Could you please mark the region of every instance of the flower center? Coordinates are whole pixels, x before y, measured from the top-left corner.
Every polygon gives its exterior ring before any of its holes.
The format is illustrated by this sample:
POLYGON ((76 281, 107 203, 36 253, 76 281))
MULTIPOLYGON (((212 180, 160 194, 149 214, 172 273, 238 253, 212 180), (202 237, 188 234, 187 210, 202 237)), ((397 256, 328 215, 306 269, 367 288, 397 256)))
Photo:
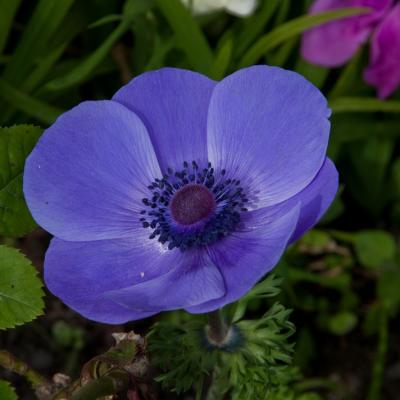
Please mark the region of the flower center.
POLYGON ((248 200, 238 180, 227 177, 228 173, 225 169, 216 172, 209 161, 202 169, 194 160, 191 164, 185 161, 182 170, 174 171, 169 168, 162 178, 157 178, 148 186, 149 196, 141 200, 146 208, 141 211, 139 219, 144 228, 150 228, 153 232, 149 235, 149 239, 156 239, 163 244, 168 244, 169 249, 179 248, 182 252, 189 249, 208 245, 228 235, 237 228, 242 212, 247 211, 246 204, 248 200))
POLYGON ((176 222, 182 225, 192 225, 210 216, 215 207, 215 203, 214 196, 206 186, 199 184, 188 184, 177 191, 172 198, 170 207, 172 216, 176 222))

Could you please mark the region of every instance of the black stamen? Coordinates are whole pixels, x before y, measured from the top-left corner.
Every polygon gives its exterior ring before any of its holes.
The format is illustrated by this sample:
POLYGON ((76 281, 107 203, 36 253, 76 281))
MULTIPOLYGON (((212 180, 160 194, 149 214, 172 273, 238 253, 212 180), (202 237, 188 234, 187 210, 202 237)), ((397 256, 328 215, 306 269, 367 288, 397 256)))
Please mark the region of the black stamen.
MULTIPOLYGON (((150 209, 140 211, 140 215, 146 214, 153 219, 149 223, 143 216, 139 220, 144 228, 149 228, 153 230, 149 237, 151 239, 158 237, 158 241, 163 244, 167 244, 169 249, 179 248, 181 251, 210 244, 228 235, 235 229, 240 221, 240 213, 249 210, 244 206, 249 200, 244 194, 239 180, 235 179, 218 180, 218 184, 215 184, 215 170, 208 161, 206 167, 201 169, 195 161, 183 161, 183 170, 175 171, 171 168, 167 168, 168 174, 164 174, 162 179, 157 178, 147 187, 150 192, 149 196, 142 199, 142 203, 150 209), (168 206, 173 198, 175 192, 188 184, 197 185, 204 185, 214 196, 216 204, 216 211, 199 228, 183 229, 174 219, 171 214, 171 210, 168 206)), ((227 170, 223 168, 220 172, 221 177, 226 176, 227 170)))

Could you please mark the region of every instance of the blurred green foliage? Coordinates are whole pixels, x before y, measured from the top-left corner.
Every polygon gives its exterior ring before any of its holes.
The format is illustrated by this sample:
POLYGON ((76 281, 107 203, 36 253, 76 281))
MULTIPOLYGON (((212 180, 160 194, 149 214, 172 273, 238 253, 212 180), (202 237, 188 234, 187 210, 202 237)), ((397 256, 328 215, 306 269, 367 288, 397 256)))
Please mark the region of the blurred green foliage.
POLYGON ((17 397, 14 391, 11 387, 9 383, 5 381, 1 380, 0 381, 0 395, 2 400, 17 400, 17 397))
MULTIPOLYGON (((0 125, 6 127, 0 129, 0 234, 4 243, 22 245, 11 238, 20 238, 36 227, 22 200, 22 173, 24 160, 40 135, 41 131, 54 121, 59 114, 84 100, 110 98, 119 87, 137 74, 164 66, 174 66, 196 70, 218 80, 241 67, 256 63, 276 65, 299 72, 320 88, 327 97, 333 112, 329 155, 338 167, 342 186, 334 203, 321 224, 289 249, 276 270, 284 279, 280 302, 293 309, 293 320, 298 328, 294 358, 305 378, 296 383, 299 393, 315 390, 334 399, 378 399, 388 362, 394 368, 399 365, 400 349, 388 355, 398 328, 400 297, 400 261, 399 246, 400 212, 400 94, 398 90, 388 101, 377 100, 374 91, 363 82, 362 71, 368 59, 368 50, 364 47, 345 67, 331 70, 308 64, 299 56, 299 38, 303 31, 324 21, 366 11, 362 9, 340 10, 317 16, 306 16, 306 10, 311 1, 263 0, 252 16, 240 19, 221 12, 195 18, 178 0, 135 0, 117 1, 95 0, 0 0, 0 125), (346 379, 346 374, 359 383, 354 390, 346 379)), ((76 357, 85 346, 83 333, 67 324, 57 322, 51 327, 54 344, 76 352, 67 369, 76 367, 76 357)), ((268 292, 262 290, 255 296, 243 298, 235 310, 234 319, 239 320, 245 315, 260 318, 271 304, 268 292)), ((38 287, 31 314, 9 313, 9 326, 34 318, 43 307, 38 287)), ((2 245, 0 257, 0 300, 5 272, 5 259, 13 250, 2 245)), ((18 253, 9 264, 10 280, 27 261, 18 253)), ((400 388, 389 382, 381 398, 394 399, 400 388)), ((0 398, 14 398, 0 380, 0 398)), ((317 394, 304 394, 303 400, 319 399, 317 394)), ((21 280, 21 296, 29 295, 21 280)), ((172 314, 164 318, 176 318, 172 314)))

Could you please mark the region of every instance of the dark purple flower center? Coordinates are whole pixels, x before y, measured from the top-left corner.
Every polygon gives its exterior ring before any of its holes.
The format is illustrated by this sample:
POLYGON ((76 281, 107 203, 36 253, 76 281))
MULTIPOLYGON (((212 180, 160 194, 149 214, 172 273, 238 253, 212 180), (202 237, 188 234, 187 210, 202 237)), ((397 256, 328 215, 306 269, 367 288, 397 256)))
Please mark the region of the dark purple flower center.
POLYGON ((215 209, 215 203, 214 196, 207 187, 201 184, 187 184, 179 189, 172 198, 170 208, 172 216, 176 222, 182 225, 191 225, 201 221, 209 217, 215 209))
POLYGON ((183 251, 189 248, 194 248, 210 244, 228 235, 238 227, 241 213, 248 210, 244 207, 248 201, 238 179, 227 178, 227 172, 223 169, 216 173, 210 162, 206 168, 200 168, 194 160, 191 164, 184 162, 182 171, 174 171, 168 167, 167 173, 161 178, 156 178, 148 187, 151 195, 141 200, 147 209, 142 210, 140 220, 144 228, 149 228, 153 230, 149 237, 151 239, 158 237, 158 241, 163 244, 168 243, 168 249, 179 248, 183 251))

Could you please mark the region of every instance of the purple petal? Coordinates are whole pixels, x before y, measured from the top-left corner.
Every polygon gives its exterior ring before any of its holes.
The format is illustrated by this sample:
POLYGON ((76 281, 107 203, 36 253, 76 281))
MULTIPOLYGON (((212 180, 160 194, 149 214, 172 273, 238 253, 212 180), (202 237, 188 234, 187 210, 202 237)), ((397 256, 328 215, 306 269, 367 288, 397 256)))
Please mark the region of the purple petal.
POLYGON ((310 14, 329 11, 342 8, 355 7, 370 7, 373 11, 367 14, 342 19, 330 22, 309 30, 305 32, 302 38, 301 49, 301 53, 304 58, 311 63, 328 67, 334 67, 342 65, 349 60, 363 43, 367 40, 369 35, 376 24, 387 12, 390 8, 392 0, 316 0, 310 9, 310 14))
POLYGON ((193 306, 207 302, 211 300, 218 299, 225 295, 225 289, 223 277, 216 266, 211 262, 207 254, 204 252, 194 250, 181 253, 181 258, 177 261, 175 268, 168 273, 151 280, 119 290, 115 290, 111 291, 106 294, 111 300, 126 307, 143 312, 158 310, 171 310, 193 306))
POLYGON ((334 165, 331 160, 327 159, 318 174, 310 184, 302 191, 285 202, 287 207, 292 207, 299 203, 301 206, 299 219, 296 228, 289 241, 290 243, 296 240, 317 223, 330 206, 337 192, 338 186, 338 173, 334 165))
POLYGON ((326 100, 319 90, 299 74, 274 67, 255 66, 238 71, 223 80, 216 86, 211 99, 208 123, 208 144, 209 158, 213 165, 226 169, 235 179, 239 178, 242 184, 253 197, 257 196, 255 208, 273 205, 284 201, 300 191, 310 183, 319 170, 324 160, 329 134, 330 124, 328 120, 330 113, 326 100))
POLYGON ((161 167, 165 173, 167 167, 180 170, 184 161, 196 161, 202 165, 207 161, 207 149, 206 136, 207 112, 210 98, 215 82, 200 74, 190 71, 171 68, 163 68, 163 69, 146 73, 139 76, 122 88, 114 95, 113 100, 120 102, 139 115, 144 122, 148 130, 161 167))
POLYGON ((276 265, 282 255, 295 228, 299 214, 299 206, 289 209, 285 205, 281 207, 266 208, 253 211, 243 214, 243 229, 232 234, 209 248, 210 257, 214 264, 218 266, 224 278, 226 290, 226 295, 221 298, 193 307, 186 307, 187 311, 194 313, 202 313, 212 311, 238 299, 246 293, 268 272, 276 265))
MULTIPOLYGON (((115 324, 143 318, 158 312, 162 308, 157 308, 148 312, 142 312, 137 309, 124 307, 110 300, 104 293, 134 285, 138 285, 168 272, 183 258, 180 250, 164 250, 158 242, 149 240, 147 233, 143 228, 143 234, 129 240, 125 239, 82 242, 72 242, 64 241, 54 238, 46 254, 44 274, 46 284, 50 291, 70 307, 87 318, 96 321, 115 324)), ((160 297, 158 292, 148 293, 156 299, 160 297)))
POLYGON ((386 17, 377 28, 372 39, 370 63, 366 69, 364 75, 366 81, 377 88, 379 97, 383 99, 391 95, 400 85, 400 4, 393 8, 391 12, 386 17))
POLYGON ((108 101, 93 101, 83 103, 62 115, 43 135, 26 162, 24 178, 24 193, 30 210, 37 223, 60 239, 77 241, 105 239, 132 236, 140 225, 138 215, 143 206, 140 201, 148 192, 147 186, 153 179, 161 174, 155 154, 145 127, 135 114, 116 102, 108 101))

